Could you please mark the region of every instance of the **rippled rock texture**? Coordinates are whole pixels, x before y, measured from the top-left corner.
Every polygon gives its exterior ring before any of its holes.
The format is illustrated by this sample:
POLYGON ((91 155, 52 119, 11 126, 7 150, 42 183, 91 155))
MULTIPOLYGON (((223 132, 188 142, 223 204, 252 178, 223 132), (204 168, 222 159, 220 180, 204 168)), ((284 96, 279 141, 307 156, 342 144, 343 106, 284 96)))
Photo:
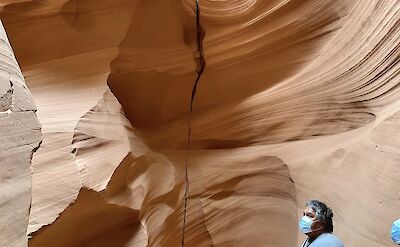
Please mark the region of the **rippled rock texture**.
POLYGON ((3 215, 0 220, 2 246, 27 246, 42 247, 241 246, 295 247, 305 238, 297 229, 298 217, 307 200, 316 198, 327 202, 334 210, 335 231, 347 247, 390 246, 389 232, 392 220, 399 217, 400 207, 400 90, 399 86, 400 4, 398 0, 162 0, 45 0, 41 1, 5 0, 0 3, 0 16, 37 107, 37 113, 3 29, 1 30, 0 107, 0 124, 2 133, 0 171, 0 209, 3 215))
POLYGON ((32 192, 31 187, 32 180, 30 166, 32 155, 39 146, 42 139, 41 134, 41 128, 36 113, 36 107, 32 100, 32 96, 26 86, 24 79, 14 55, 4 30, 0 23, 0 51, 1 55, 0 76, 0 134, 1 138, 0 147, 0 228, 1 235, 0 240, 0 246, 27 246, 27 239, 26 232, 32 192))

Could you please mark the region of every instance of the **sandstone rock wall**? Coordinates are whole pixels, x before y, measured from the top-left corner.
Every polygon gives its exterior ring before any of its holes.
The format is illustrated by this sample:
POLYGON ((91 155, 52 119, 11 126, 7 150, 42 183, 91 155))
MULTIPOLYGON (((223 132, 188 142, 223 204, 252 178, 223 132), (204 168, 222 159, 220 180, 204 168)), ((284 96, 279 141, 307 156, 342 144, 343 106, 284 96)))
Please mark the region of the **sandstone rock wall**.
MULTIPOLYGON (((19 238, 14 238, 15 246, 26 246, 25 230, 30 237, 29 245, 35 247, 58 246, 64 247, 86 246, 257 246, 294 247, 305 238, 297 229, 298 218, 306 200, 317 198, 326 202, 334 209, 335 232, 348 247, 391 246, 389 235, 391 223, 400 213, 399 121, 400 99, 399 83, 400 5, 396 0, 347 1, 325 0, 225 0, 170 0, 160 1, 138 0, 90 0, 20 1, 13 0, 0 3, 0 14, 38 109, 38 118, 42 126, 43 144, 33 157, 31 210, 28 218, 30 187, 24 186, 24 203, 15 198, 9 202, 26 207, 20 215, 19 238)), ((25 154, 30 154, 40 139, 39 127, 35 127, 30 147, 25 154)), ((4 95, 11 90, 5 81, 4 95)), ((26 170, 30 156, 24 160, 26 170)), ((30 174, 27 170, 17 175, 30 174)))
POLYGON ((30 206, 32 197, 32 189, 31 161, 33 152, 38 149, 41 142, 41 128, 36 113, 36 108, 31 95, 26 85, 3 26, 0 21, 0 52, 1 56, 0 75, 0 179, 0 230, 1 234, 0 241, 0 246, 27 246, 27 230, 30 206))

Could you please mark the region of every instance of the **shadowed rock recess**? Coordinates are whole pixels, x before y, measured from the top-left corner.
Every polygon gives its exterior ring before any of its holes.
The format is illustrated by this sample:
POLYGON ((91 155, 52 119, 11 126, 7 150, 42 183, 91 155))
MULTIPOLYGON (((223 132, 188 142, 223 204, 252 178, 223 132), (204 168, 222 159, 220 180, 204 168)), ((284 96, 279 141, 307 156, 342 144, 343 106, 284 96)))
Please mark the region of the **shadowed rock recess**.
POLYGON ((151 0, 2 0, 0 4, 0 18, 4 27, 0 27, 0 134, 0 247, 129 247, 232 247, 295 247, 305 238, 297 229, 298 218, 306 200, 319 199, 333 207, 335 232, 348 247, 386 247, 391 245, 389 234, 392 221, 400 216, 400 62, 400 2, 395 0, 151 0))

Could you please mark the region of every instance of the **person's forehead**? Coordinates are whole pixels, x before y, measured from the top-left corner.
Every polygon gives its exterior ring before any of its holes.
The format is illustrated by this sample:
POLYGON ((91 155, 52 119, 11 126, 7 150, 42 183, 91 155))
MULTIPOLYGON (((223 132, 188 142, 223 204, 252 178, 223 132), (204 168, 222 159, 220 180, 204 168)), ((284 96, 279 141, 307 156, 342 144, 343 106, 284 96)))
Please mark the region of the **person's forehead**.
POLYGON ((304 211, 307 212, 311 212, 315 213, 315 211, 309 206, 307 206, 304 211))

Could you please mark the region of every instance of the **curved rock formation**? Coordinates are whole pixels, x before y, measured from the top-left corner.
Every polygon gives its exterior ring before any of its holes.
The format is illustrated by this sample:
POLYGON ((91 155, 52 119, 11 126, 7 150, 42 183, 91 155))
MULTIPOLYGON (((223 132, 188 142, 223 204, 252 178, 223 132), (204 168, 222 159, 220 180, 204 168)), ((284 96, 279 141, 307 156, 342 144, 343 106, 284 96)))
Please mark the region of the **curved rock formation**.
POLYGON ((26 86, 25 82, 6 35, 1 22, 0 23, 0 48, 1 52, 0 81, 0 131, 1 135, 0 152, 0 209, 1 213, 0 222, 0 229, 1 233, 0 246, 26 246, 27 242, 26 231, 28 223, 28 219, 31 199, 31 185, 32 179, 30 166, 33 152, 38 149, 41 141, 41 127, 36 115, 36 107, 32 100, 31 95, 26 86))
MULTIPOLYGON (((62 246, 261 246, 294 247, 305 238, 297 230, 298 216, 306 200, 316 198, 327 202, 334 210, 335 231, 347 247, 390 246, 389 230, 392 220, 399 217, 400 204, 398 191, 400 170, 398 164, 400 149, 398 136, 400 107, 399 91, 400 3, 395 0, 348 1, 320 0, 221 0, 169 0, 161 1, 139 0, 83 0, 27 1, 7 0, 0 4, 0 15, 38 108, 37 116, 42 126, 43 144, 33 157, 31 210, 28 218, 29 194, 27 163, 41 137, 33 107, 14 60, 3 70, 18 74, 17 84, 3 83, 4 89, 0 103, 7 104, 11 94, 26 99, 20 109, 28 109, 29 115, 18 119, 36 126, 29 133, 14 125, 11 134, 18 130, 30 148, 19 152, 29 154, 25 160, 13 160, 6 164, 24 164, 24 170, 14 174, 24 178, 23 197, 9 199, 13 205, 26 205, 22 212, 0 223, 2 227, 16 217, 19 236, 7 235, 8 246, 25 246, 27 230, 31 247, 62 246), (9 85, 22 85, 19 94, 9 85)), ((8 140, 3 143, 20 145, 18 141, 8 140)), ((6 45, 1 54, 11 54, 6 45)), ((9 120, 0 120, 1 126, 9 120)))

